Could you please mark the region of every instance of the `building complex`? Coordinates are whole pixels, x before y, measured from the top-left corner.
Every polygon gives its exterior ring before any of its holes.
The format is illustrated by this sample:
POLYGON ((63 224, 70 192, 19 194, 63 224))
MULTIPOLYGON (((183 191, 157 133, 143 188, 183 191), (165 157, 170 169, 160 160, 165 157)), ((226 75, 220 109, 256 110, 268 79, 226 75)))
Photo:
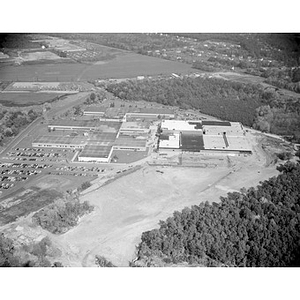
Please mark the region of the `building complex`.
POLYGON ((121 119, 111 119, 105 118, 107 109, 100 107, 93 107, 85 110, 84 115, 81 119, 73 120, 61 120, 51 121, 48 126, 49 135, 37 136, 31 145, 35 147, 67 148, 76 150, 78 153, 77 157, 78 161, 87 162, 110 162, 114 150, 135 151, 146 151, 148 138, 151 132, 150 127, 154 120, 160 123, 160 132, 158 146, 160 152, 172 151, 177 152, 191 152, 236 154, 243 153, 250 154, 252 150, 248 143, 245 135, 245 131, 241 123, 233 122, 206 121, 196 120, 174 120, 174 112, 164 109, 141 109, 137 111, 125 113, 121 119))

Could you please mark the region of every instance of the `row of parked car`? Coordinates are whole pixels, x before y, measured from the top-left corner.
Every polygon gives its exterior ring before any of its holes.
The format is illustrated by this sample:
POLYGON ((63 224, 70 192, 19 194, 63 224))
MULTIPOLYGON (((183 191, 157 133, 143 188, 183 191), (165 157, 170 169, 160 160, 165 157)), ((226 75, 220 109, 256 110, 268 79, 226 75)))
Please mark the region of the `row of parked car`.
POLYGON ((61 167, 58 167, 54 170, 59 171, 74 171, 91 172, 104 172, 105 170, 98 167, 86 168, 88 167, 78 166, 65 166, 61 167))
POLYGON ((16 182, 26 181, 30 176, 39 174, 43 171, 40 169, 45 169, 51 167, 52 167, 52 165, 42 164, 35 164, 15 163, 0 163, 0 189, 8 189, 14 187, 16 182))

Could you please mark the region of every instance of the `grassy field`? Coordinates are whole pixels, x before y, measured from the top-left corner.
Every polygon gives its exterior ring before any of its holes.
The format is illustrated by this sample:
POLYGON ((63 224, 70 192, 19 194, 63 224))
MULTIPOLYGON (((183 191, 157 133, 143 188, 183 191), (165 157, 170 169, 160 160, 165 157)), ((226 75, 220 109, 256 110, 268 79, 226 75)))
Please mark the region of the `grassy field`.
POLYGON ((36 211, 48 204, 52 203, 55 199, 60 198, 62 194, 53 189, 54 190, 46 190, 36 191, 36 189, 32 189, 26 194, 20 197, 12 197, 6 200, 7 203, 9 203, 9 207, 1 210, 0 215, 0 224, 6 224, 14 221, 18 218, 27 215, 32 212, 36 211))
POLYGON ((176 73, 187 73, 193 70, 189 65, 185 64, 137 54, 132 53, 120 54, 114 59, 101 64, 94 63, 94 64, 67 63, 53 64, 41 64, 14 66, 6 66, 0 67, 0 81, 36 81, 38 77, 38 81, 74 81, 79 80, 84 81, 97 79, 116 78, 126 78, 135 77, 141 75, 154 75, 176 73))
POLYGON ((148 150, 146 151, 130 151, 118 150, 114 150, 111 156, 112 158, 116 155, 118 159, 117 158, 117 163, 131 163, 142 159, 146 157, 147 157, 148 150))
POLYGON ((0 93, 0 104, 4 105, 5 106, 24 106, 37 105, 54 100, 63 95, 65 94, 61 93, 63 94, 57 93, 40 93, 24 92, 20 93, 16 92, 12 92, 6 93, 7 92, 4 92, 0 93))

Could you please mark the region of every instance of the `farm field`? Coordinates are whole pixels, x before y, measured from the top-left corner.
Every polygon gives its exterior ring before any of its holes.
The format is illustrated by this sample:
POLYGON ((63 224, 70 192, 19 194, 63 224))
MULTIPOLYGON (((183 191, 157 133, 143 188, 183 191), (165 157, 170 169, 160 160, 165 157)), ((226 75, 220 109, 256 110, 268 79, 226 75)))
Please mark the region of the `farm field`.
POLYGON ((4 105, 5 106, 19 106, 17 107, 24 106, 37 105, 42 104, 42 103, 51 101, 65 94, 66 93, 43 93, 21 92, 0 92, 0 104, 4 105))
POLYGON ((38 81, 85 81, 98 79, 117 78, 129 78, 141 75, 154 75, 176 73, 188 73, 193 71, 190 65, 141 55, 132 53, 122 53, 114 59, 100 64, 96 63, 92 64, 68 63, 52 64, 41 64, 14 66, 6 66, 0 67, 0 81, 36 81, 38 77, 38 81))

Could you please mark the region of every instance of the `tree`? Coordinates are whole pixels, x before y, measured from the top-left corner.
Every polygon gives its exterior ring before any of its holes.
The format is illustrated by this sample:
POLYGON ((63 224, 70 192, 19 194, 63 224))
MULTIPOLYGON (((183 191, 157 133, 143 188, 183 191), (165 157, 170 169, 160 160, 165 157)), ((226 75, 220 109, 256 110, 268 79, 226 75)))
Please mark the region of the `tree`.
POLYGON ((80 106, 81 105, 76 105, 78 106, 74 106, 74 115, 78 116, 83 114, 83 112, 80 106))
POLYGON ((19 259, 14 255, 15 253, 15 249, 13 243, 14 242, 10 239, 5 237, 3 233, 1 233, 0 236, 0 267, 15 267, 20 265, 19 259))
POLYGON ((83 182, 81 185, 81 190, 84 190, 88 188, 92 185, 89 181, 85 181, 87 182, 83 182))
POLYGON ((94 102, 94 101, 96 98, 96 97, 95 93, 91 93, 90 96, 90 100, 94 102))
POLYGON ((102 256, 96 255, 95 260, 96 264, 100 267, 115 267, 115 265, 114 265, 104 257, 102 256))

